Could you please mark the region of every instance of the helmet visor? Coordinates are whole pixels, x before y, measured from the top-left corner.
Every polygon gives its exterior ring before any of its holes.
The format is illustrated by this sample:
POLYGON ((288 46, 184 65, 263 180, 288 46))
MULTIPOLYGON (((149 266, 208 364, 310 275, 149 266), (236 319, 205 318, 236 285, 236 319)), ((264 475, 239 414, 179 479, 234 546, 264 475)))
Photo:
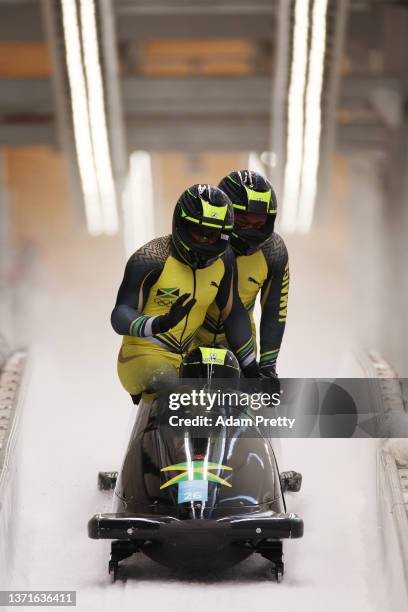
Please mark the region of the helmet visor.
POLYGON ((220 228, 206 225, 192 223, 188 221, 182 220, 180 224, 180 231, 181 237, 184 242, 189 248, 199 266, 205 266, 215 258, 221 255, 227 249, 229 242, 229 234, 220 228))
POLYGON ((256 250, 272 235, 274 228, 275 215, 265 215, 267 219, 263 219, 264 215, 258 215, 260 218, 253 222, 254 213, 247 213, 243 212, 235 216, 234 223, 234 230, 232 234, 231 243, 233 249, 238 253, 248 255, 256 250))
POLYGON ((216 244, 221 237, 221 230, 216 228, 211 228, 201 225, 196 225, 190 224, 186 227, 192 242, 198 245, 212 245, 216 244))
POLYGON ((260 229, 265 226, 268 217, 267 213, 260 213, 241 211, 234 209, 234 222, 236 230, 248 230, 252 229, 256 230, 260 229))

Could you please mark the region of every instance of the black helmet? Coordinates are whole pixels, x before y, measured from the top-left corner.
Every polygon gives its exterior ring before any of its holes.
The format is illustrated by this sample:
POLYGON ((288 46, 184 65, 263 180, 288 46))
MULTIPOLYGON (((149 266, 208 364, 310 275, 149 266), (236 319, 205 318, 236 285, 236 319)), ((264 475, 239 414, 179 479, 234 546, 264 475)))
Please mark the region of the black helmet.
POLYGON ((275 193, 269 181, 258 173, 246 170, 232 172, 221 180, 218 187, 226 193, 232 203, 235 212, 266 214, 267 218, 265 223, 258 229, 251 228, 247 229, 239 228, 236 222, 231 235, 231 245, 236 255, 248 255, 258 250, 268 238, 272 235, 277 211, 277 202, 275 193))
POLYGON ((188 353, 183 360, 181 364, 179 373, 181 378, 211 379, 215 378, 239 380, 240 372, 240 367, 238 361, 233 352, 226 348, 214 347, 197 347, 188 353))
POLYGON ((205 267, 210 264, 225 251, 229 243, 229 235, 233 228, 233 209, 230 201, 223 191, 214 186, 197 184, 183 192, 176 205, 173 217, 172 238, 174 246, 178 254, 183 261, 193 267, 205 267))

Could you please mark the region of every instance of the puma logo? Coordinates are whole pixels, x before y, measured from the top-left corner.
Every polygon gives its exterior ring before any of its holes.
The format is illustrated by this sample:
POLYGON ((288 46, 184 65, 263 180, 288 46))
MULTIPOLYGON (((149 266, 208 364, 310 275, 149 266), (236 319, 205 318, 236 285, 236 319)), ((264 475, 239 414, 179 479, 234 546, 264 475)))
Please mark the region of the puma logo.
POLYGON ((253 283, 258 285, 260 288, 262 285, 262 284, 252 277, 250 277, 252 276, 248 277, 248 280, 253 283))
POLYGON ((218 290, 219 286, 215 281, 211 281, 210 286, 215 286, 218 290))
POLYGON ((135 359, 136 355, 128 356, 130 357, 125 357, 123 354, 123 346, 122 346, 119 353, 118 357, 118 361, 121 363, 126 363, 134 359, 135 359))

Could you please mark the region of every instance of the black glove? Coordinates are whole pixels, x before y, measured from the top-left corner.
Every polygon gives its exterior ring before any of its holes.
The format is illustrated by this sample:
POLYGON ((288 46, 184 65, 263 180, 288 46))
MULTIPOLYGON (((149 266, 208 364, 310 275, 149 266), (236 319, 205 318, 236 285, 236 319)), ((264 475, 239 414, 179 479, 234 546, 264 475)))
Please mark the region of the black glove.
POLYGON ((193 299, 188 300, 191 294, 189 293, 185 293, 176 300, 172 305, 168 313, 164 315, 157 316, 153 322, 152 327, 152 333, 154 334, 166 332, 175 327, 183 318, 187 316, 197 300, 192 298, 193 299))
POLYGON ((278 376, 276 370, 276 366, 273 362, 273 364, 261 364, 259 371, 259 375, 260 379, 262 392, 268 393, 271 395, 275 393, 280 393, 280 384, 278 376))
POLYGON ((259 370, 259 374, 260 378, 278 378, 278 376, 276 370, 276 366, 273 362, 273 364, 261 364, 259 370))
POLYGON ((259 376, 259 368, 258 364, 255 359, 253 362, 252 362, 247 366, 241 369, 243 373, 246 378, 258 378, 259 376))

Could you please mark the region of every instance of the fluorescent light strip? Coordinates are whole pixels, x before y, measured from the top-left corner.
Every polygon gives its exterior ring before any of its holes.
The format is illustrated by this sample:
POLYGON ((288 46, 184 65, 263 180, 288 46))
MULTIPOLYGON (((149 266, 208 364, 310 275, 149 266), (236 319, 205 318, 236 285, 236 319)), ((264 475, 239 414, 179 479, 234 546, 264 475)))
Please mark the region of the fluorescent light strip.
POLYGON ((282 228, 287 231, 294 231, 296 224, 296 220, 302 163, 303 147, 304 117, 304 96, 306 79, 307 63, 309 16, 309 0, 296 0, 290 85, 289 87, 287 143, 287 156, 284 177, 283 204, 282 209, 282 228))
POLYGON ((314 0, 312 16, 312 31, 308 81, 306 93, 306 114, 302 174, 297 225, 298 230, 304 232, 309 231, 312 223, 317 187, 317 181, 320 147, 321 119, 321 99, 324 69, 324 60, 326 44, 326 26, 327 0, 314 0))
POLYGON ((110 153, 104 101, 104 93, 102 75, 99 57, 97 30, 94 0, 80 0, 80 7, 82 38, 87 84, 87 89, 89 104, 89 116, 98 184, 101 201, 104 232, 108 234, 115 234, 118 229, 118 215, 116 201, 116 195, 110 153))
POLYGON ((71 96, 71 103, 73 119, 74 136, 85 207, 86 220, 89 233, 96 235, 102 233, 102 221, 99 198, 99 193, 93 153, 88 111, 86 85, 83 71, 76 2, 72 0, 61 0, 67 69, 71 96))
POLYGON ((152 177, 151 158, 148 152, 142 151, 136 151, 131 154, 129 162, 129 173, 124 191, 123 198, 124 229, 125 235, 125 247, 127 256, 129 256, 138 248, 148 241, 155 237, 154 209, 153 182, 152 177))

